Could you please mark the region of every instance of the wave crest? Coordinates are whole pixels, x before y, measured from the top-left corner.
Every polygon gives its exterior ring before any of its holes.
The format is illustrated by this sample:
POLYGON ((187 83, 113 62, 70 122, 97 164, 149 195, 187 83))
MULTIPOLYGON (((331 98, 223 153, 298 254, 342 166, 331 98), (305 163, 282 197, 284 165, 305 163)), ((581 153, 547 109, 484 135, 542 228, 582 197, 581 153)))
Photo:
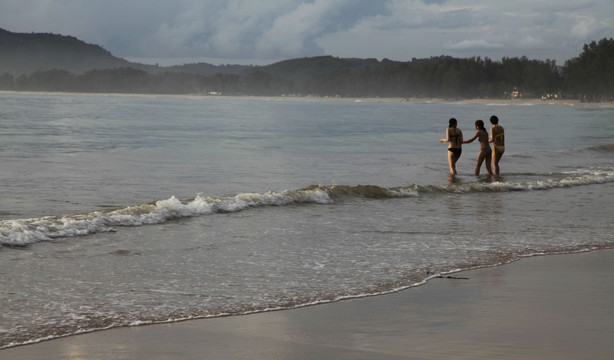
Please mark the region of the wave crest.
POLYGON ((82 214, 75 214, 57 217, 51 216, 37 218, 0 221, 0 245, 15 247, 24 246, 43 241, 50 241, 56 238, 65 237, 90 235, 95 233, 115 231, 115 227, 122 226, 137 226, 163 223, 172 219, 204 215, 220 212, 237 212, 251 207, 270 206, 282 206, 294 203, 331 203, 331 199, 323 189, 304 190, 261 193, 243 193, 233 196, 207 197, 200 194, 194 199, 183 201, 173 197, 151 203, 128 207, 104 212, 100 211, 82 214))
POLYGON ((205 196, 200 194, 193 199, 182 201, 174 197, 150 203, 113 210, 61 216, 50 216, 38 218, 9 220, 0 221, 0 246, 18 247, 62 237, 81 236, 104 232, 110 232, 121 226, 138 226, 163 223, 172 219, 205 215, 223 212, 235 212, 250 208, 268 206, 283 206, 302 203, 327 204, 348 199, 364 198, 373 199, 406 198, 429 194, 523 191, 542 190, 614 182, 614 171, 579 170, 574 172, 554 174, 550 174, 548 179, 529 181, 503 181, 456 183, 445 185, 413 185, 387 188, 374 185, 332 185, 328 186, 314 185, 303 189, 261 193, 243 193, 232 196, 205 196))
POLYGON ((381 199, 401 197, 413 197, 418 196, 415 184, 407 187, 401 187, 387 188, 374 185, 359 185, 355 186, 343 185, 333 185, 329 186, 315 185, 304 190, 318 190, 323 191, 332 199, 351 198, 358 197, 374 199, 381 199))

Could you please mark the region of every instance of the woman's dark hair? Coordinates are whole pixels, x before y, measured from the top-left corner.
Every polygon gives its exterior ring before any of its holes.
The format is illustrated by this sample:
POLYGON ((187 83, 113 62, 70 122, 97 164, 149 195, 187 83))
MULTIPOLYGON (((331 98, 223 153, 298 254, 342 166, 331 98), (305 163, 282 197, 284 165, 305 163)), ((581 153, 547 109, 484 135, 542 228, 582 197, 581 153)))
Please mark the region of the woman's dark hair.
POLYGON ((490 120, 491 124, 495 125, 498 124, 499 119, 498 118, 497 116, 493 115, 490 118, 490 120))
POLYGON ((475 123, 476 126, 481 130, 487 131, 485 130, 487 129, 485 129, 483 120, 477 120, 475 123))
POLYGON ((449 127, 455 127, 457 124, 457 120, 454 118, 450 118, 449 121, 449 127))

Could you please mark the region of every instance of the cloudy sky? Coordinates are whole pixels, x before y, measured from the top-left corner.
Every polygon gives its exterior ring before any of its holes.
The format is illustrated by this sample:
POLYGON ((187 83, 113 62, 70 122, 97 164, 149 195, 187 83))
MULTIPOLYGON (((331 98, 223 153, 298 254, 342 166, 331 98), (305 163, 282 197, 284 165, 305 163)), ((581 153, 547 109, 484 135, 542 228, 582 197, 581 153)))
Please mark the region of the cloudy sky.
POLYGON ((0 28, 15 32, 42 32, 74 36, 86 42, 100 45, 115 55, 130 60, 167 65, 202 61, 217 64, 267 64, 284 59, 325 55, 406 61, 416 58, 444 55, 459 57, 480 56, 498 60, 504 57, 526 56, 532 59, 553 59, 560 65, 581 53, 583 44, 596 40, 614 37, 614 0, 0 0, 0 28))

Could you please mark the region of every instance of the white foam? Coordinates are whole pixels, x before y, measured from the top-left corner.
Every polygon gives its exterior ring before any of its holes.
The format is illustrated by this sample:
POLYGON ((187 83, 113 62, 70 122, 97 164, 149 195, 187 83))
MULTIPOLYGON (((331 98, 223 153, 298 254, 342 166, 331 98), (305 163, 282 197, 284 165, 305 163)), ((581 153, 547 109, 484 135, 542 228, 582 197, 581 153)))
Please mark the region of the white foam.
POLYGON ((242 193, 234 196, 220 197, 207 197, 199 194, 195 199, 188 201, 181 201, 173 196, 167 199, 158 201, 154 204, 145 204, 104 212, 99 211, 85 214, 77 214, 59 217, 48 217, 0 221, 0 244, 11 246, 22 246, 43 241, 49 241, 61 237, 82 236, 97 233, 115 231, 115 227, 122 226, 137 226, 162 223, 172 219, 210 214, 218 212, 237 212, 251 207, 268 206, 281 206, 293 203, 332 203, 331 199, 326 192, 321 189, 259 193, 242 193))
POLYGON ((83 236, 97 233, 114 231, 118 226, 138 226, 163 223, 172 219, 205 215, 221 212, 235 212, 254 207, 269 206, 282 206, 295 203, 314 203, 325 204, 332 203, 330 192, 340 191, 341 196, 359 196, 382 197, 381 192, 387 197, 417 197, 421 192, 434 193, 459 193, 501 191, 520 191, 543 190, 603 183, 614 181, 614 171, 579 170, 560 175, 571 175, 560 179, 555 178, 525 182, 497 182, 485 183, 479 182, 448 185, 412 186, 393 188, 382 188, 375 186, 335 186, 329 187, 317 186, 312 188, 290 191, 258 193, 241 193, 233 196, 211 197, 200 194, 192 200, 182 201, 173 196, 167 199, 157 201, 153 204, 145 204, 104 212, 99 211, 83 214, 76 214, 59 217, 48 217, 0 221, 0 244, 10 246, 22 246, 61 237, 83 236))
MULTIPOLYGON (((566 187, 581 186, 595 184, 600 184, 614 181, 614 171, 588 170, 579 170, 571 172, 563 173, 558 175, 571 175, 563 178, 553 178, 540 180, 520 182, 508 181, 481 182, 461 183, 457 183, 450 185, 441 185, 417 186, 419 193, 432 193, 434 192, 447 193, 491 192, 545 190, 566 187)), ((551 175, 556 177, 556 174, 551 175)))

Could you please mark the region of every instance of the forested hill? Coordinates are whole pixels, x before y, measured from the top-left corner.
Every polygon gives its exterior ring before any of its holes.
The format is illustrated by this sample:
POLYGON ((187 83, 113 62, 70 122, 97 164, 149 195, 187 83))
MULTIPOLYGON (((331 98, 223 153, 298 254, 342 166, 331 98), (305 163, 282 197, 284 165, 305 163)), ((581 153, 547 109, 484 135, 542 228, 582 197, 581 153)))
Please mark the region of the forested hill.
POLYGON ((190 64, 166 67, 134 63, 114 56, 100 46, 86 43, 70 36, 47 34, 19 34, 0 29, 0 90, 119 93, 209 94, 271 96, 392 97, 497 98, 508 97, 577 98, 590 101, 614 101, 614 39, 604 39, 585 44, 580 56, 570 59, 561 67, 553 60, 531 60, 524 56, 517 58, 503 58, 499 61, 478 57, 462 59, 444 56, 400 62, 388 60, 345 58, 323 56, 285 60, 265 66, 190 64))
POLYGON ((263 72, 271 74, 281 78, 293 81, 301 81, 324 74, 336 71, 348 71, 366 67, 379 68, 395 64, 400 64, 400 62, 396 62, 385 59, 380 62, 376 59, 345 58, 341 58, 330 56, 319 56, 317 57, 309 57, 285 60, 269 65, 256 67, 245 71, 243 75, 249 75, 258 72, 263 72))
POLYGON ((54 69, 63 69, 75 73, 79 73, 98 68, 108 68, 127 67, 131 65, 128 61, 114 56, 100 46, 89 44, 70 36, 40 33, 15 33, 0 29, 0 73, 8 73, 17 75, 54 69))
POLYGON ((75 74, 79 74, 94 70, 125 68, 131 68, 152 73, 168 72, 173 73, 187 73, 205 76, 210 76, 217 73, 238 74, 250 66, 232 65, 225 65, 219 66, 203 63, 181 65, 166 67, 136 63, 114 56, 108 51, 98 45, 86 43, 74 37, 47 33, 14 33, 0 28, 0 74, 10 74, 14 76, 29 75, 36 72, 52 70, 64 70, 75 74))
POLYGON ((385 59, 380 62, 376 59, 342 58, 330 56, 309 57, 285 60, 264 66, 224 65, 216 65, 205 63, 197 63, 169 66, 150 65, 132 62, 115 56, 100 46, 86 43, 74 37, 45 33, 14 33, 0 28, 0 75, 9 74, 13 76, 28 75, 37 72, 53 70, 63 70, 75 74, 80 74, 93 70, 98 70, 124 68, 131 68, 152 74, 165 73, 180 73, 204 76, 211 76, 217 74, 227 74, 247 76, 260 72, 291 81, 301 81, 335 71, 350 71, 362 68, 381 68, 402 63, 385 59))

